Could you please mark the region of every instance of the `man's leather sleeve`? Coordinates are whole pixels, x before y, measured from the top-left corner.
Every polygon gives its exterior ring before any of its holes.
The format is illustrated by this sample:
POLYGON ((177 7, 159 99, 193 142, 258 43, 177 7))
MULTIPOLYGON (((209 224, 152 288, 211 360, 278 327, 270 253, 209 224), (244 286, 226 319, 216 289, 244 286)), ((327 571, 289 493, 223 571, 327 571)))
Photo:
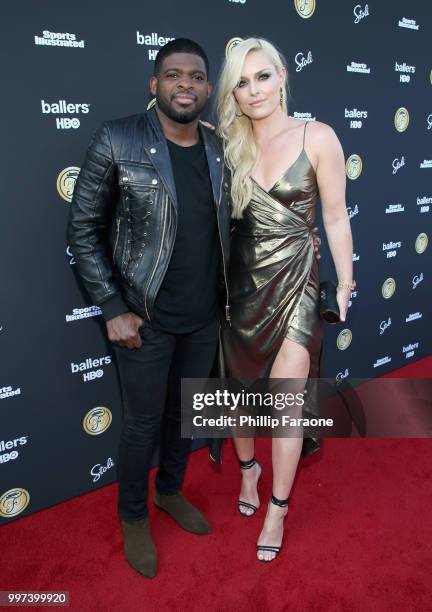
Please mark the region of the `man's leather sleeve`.
POLYGON ((75 186, 70 209, 67 234, 69 247, 76 261, 77 271, 93 302, 101 307, 105 319, 107 320, 130 310, 122 298, 120 286, 114 276, 108 237, 118 195, 118 185, 116 179, 116 167, 114 163, 108 124, 104 123, 95 133, 89 147, 75 186))

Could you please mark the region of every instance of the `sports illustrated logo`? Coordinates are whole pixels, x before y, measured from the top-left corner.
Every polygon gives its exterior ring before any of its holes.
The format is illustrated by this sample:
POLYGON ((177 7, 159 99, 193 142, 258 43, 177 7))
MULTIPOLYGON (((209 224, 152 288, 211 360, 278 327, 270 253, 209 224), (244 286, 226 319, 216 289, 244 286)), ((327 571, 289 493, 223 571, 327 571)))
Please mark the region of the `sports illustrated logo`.
POLYGON ((225 51, 225 56, 227 57, 231 52, 243 39, 239 37, 234 37, 229 40, 226 46, 225 51))
POLYGON ((351 110, 345 108, 344 117, 350 119, 350 129, 360 129, 363 125, 362 119, 366 119, 368 115, 368 111, 363 110, 361 111, 355 108, 351 110))
POLYGON ((112 422, 112 414, 109 408, 103 406, 99 406, 90 410, 85 416, 83 420, 83 428, 86 433, 90 435, 99 435, 105 432, 110 426, 112 422))
POLYGON ((360 156, 356 154, 351 154, 346 162, 346 173, 348 178, 352 180, 356 180, 360 175, 362 171, 362 167, 363 165, 362 160, 360 156))
POLYGON ((359 261, 360 258, 360 254, 359 256, 358 254, 354 252, 352 256, 352 260, 353 262, 358 261, 359 261))
POLYGON ((357 24, 366 17, 369 16, 369 8, 368 4, 366 4, 363 9, 360 4, 356 4, 353 10, 353 11, 355 19, 354 18, 354 23, 357 24))
POLYGON ((294 0, 295 9, 300 17, 305 18, 310 18, 315 11, 316 5, 315 0, 294 0))
POLYGON ((399 81, 403 83, 409 83, 411 79, 410 75, 415 73, 416 69, 416 67, 415 66, 407 65, 405 62, 400 64, 396 61, 395 64, 395 72, 397 72, 401 73, 399 81))
POLYGON ((350 372, 348 368, 347 368, 343 371, 338 372, 335 378, 337 384, 339 384, 345 379, 349 376, 350 372))
POLYGON ((42 37, 38 36, 34 36, 34 44, 38 46, 60 46, 64 47, 85 48, 85 40, 77 40, 77 36, 75 34, 65 33, 56 33, 45 30, 42 33, 42 37))
POLYGON ((0 464, 6 463, 12 460, 17 459, 19 455, 19 451, 15 449, 19 446, 24 446, 27 442, 28 437, 29 436, 25 435, 8 441, 0 441, 0 464), (11 452, 4 452, 9 451, 11 452))
MULTIPOLYGON (((175 39, 172 37, 167 37, 161 36, 156 33, 148 34, 142 34, 138 31, 136 31, 136 44, 142 46, 144 45, 150 47, 162 47, 170 41, 175 39)), ((155 60, 159 49, 148 49, 148 57, 149 61, 155 60)))
POLYGON ((65 315, 66 322, 69 322, 82 319, 103 315, 101 310, 98 306, 94 305, 89 307, 83 308, 74 308, 71 315, 65 315))
POLYGON ((402 353, 406 355, 404 356, 407 358, 414 356, 415 352, 415 350, 419 348, 419 342, 414 342, 416 343, 411 343, 406 346, 402 346, 402 353))
POLYGON ((427 118, 427 130, 431 130, 432 128, 432 114, 429 114, 427 118))
POLYGON ((381 336, 392 323, 391 317, 389 317, 387 321, 383 320, 380 324, 379 328, 380 330, 380 334, 381 336))
POLYGON ((419 30, 419 26, 420 25, 416 24, 416 20, 410 19, 403 17, 400 21, 399 19, 398 25, 399 27, 404 28, 415 30, 419 30))
POLYGON ((102 475, 104 474, 115 465, 111 457, 109 457, 107 461, 106 465, 97 464, 92 467, 90 471, 91 476, 93 476, 93 482, 95 482, 99 481, 102 475))
MULTIPOLYGON (((60 100, 54 103, 49 103, 42 99, 41 102, 42 115, 50 114, 54 115, 77 114, 81 113, 88 114, 90 109, 90 103, 77 103, 79 104, 69 103, 65 100, 60 100)), ((56 125, 57 129, 77 129, 80 125, 80 120, 76 117, 56 117, 56 125)))
POLYGON ((354 207, 348 206, 347 209, 348 214, 350 221, 355 215, 356 217, 359 213, 359 209, 357 203, 354 207))
POLYGON ((388 299, 392 297, 394 295, 396 288, 396 282, 393 278, 389 277, 391 278, 386 279, 383 284, 382 287, 382 296, 384 299, 388 299))
POLYGON ((420 168, 432 168, 432 160, 424 160, 424 161, 420 163, 420 168))
POLYGON ((392 165, 393 170, 392 173, 393 175, 397 173, 399 169, 405 166, 405 159, 403 155, 400 159, 396 158, 393 160, 392 165))
POLYGON ((380 358, 373 364, 373 366, 374 368, 379 367, 382 365, 389 363, 392 359, 390 358, 392 357, 387 356, 380 358))
POLYGON ((338 334, 337 339, 337 346, 339 350, 346 350, 350 345, 352 341, 352 333, 350 329, 346 328, 347 329, 344 329, 338 334))
POLYGON ((417 205, 420 206, 420 213, 425 213, 429 212, 430 208, 430 206, 428 206, 432 204, 432 197, 422 196, 424 197, 417 197, 417 205))
POLYGON ((96 358, 87 358, 84 362, 78 363, 71 362, 71 370, 73 374, 80 372, 83 372, 83 381, 86 382, 95 380, 95 379, 103 377, 104 371, 101 366, 110 365, 113 358, 109 355, 104 357, 96 358))
POLYGON ((414 290, 424 279, 424 277, 423 272, 419 275, 415 275, 412 280, 412 289, 414 290))
POLYGON ((312 121, 316 121, 316 116, 312 116, 312 114, 308 112, 299 112, 295 111, 290 117, 302 120, 312 121))
POLYGON ((369 74, 371 73, 371 69, 365 63, 361 63, 352 61, 350 62, 352 63, 346 66, 346 71, 348 72, 352 72, 365 74, 369 74))
POLYGON ((69 203, 72 201, 73 192, 78 175, 80 171, 80 167, 67 167, 60 172, 57 178, 57 190, 62 199, 69 203))
POLYGON ((422 314, 421 312, 416 312, 408 315, 405 320, 406 323, 419 319, 421 319, 423 315, 422 314))
POLYGON ((407 129, 409 122, 409 114, 408 110, 404 107, 399 107, 395 113, 394 118, 394 123, 395 127, 398 132, 403 132, 407 129))
POLYGON ((4 399, 15 396, 20 395, 21 395, 21 389, 20 387, 13 389, 13 387, 11 386, 7 386, 0 388, 0 399, 4 399))
POLYGON ((395 213, 404 212, 405 209, 403 205, 398 203, 399 204, 391 204, 387 206, 385 210, 385 214, 390 214, 395 213))
POLYGON ((424 253, 427 248, 428 244, 428 236, 426 233, 422 232, 417 237, 415 243, 415 249, 418 254, 420 254, 424 253))
POLYGON ((402 246, 402 242, 400 241, 395 242, 391 241, 387 243, 383 243, 382 249, 384 253, 385 251, 386 253, 386 257, 389 258, 396 257, 397 253, 397 249, 398 249, 402 246))
POLYGON ((298 52, 295 56, 296 70, 296 72, 300 72, 303 68, 309 64, 313 63, 313 58, 312 53, 309 49, 306 56, 302 52, 298 52))
POLYGON ((0 517, 8 518, 16 516, 24 511, 28 505, 30 500, 30 495, 28 491, 22 488, 15 488, 7 491, 0 496, 0 517))
POLYGON ((70 249, 70 248, 69 244, 66 249, 66 253, 69 258, 69 264, 71 265, 75 265, 76 263, 76 261, 70 249))

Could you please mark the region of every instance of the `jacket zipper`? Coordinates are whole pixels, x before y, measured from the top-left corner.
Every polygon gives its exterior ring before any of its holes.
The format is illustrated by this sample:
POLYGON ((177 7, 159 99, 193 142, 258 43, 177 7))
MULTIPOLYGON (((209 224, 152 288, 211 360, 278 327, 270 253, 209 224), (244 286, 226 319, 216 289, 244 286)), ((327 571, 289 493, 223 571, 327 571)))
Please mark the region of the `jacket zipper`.
POLYGON ((120 229, 121 217, 118 217, 116 221, 116 236, 114 248, 113 253, 113 262, 115 265, 115 256, 118 244, 119 238, 120 229))
POLYGON ((222 194, 222 189, 224 174, 224 168, 222 167, 221 181, 220 186, 220 191, 218 207, 217 214, 217 223, 220 242, 223 260, 224 278, 226 293, 225 317, 227 322, 231 327, 231 321, 229 301, 229 296, 228 285, 226 275, 226 268, 224 251, 220 229, 219 218, 219 211, 221 202, 222 194))
POLYGON ((161 241, 158 256, 153 269, 149 280, 146 287, 144 294, 144 303, 147 316, 149 321, 151 321, 148 310, 147 303, 147 296, 149 287, 152 281, 156 271, 160 258, 163 246, 166 227, 167 211, 169 204, 167 201, 167 195, 165 198, 165 212, 163 229, 161 241))

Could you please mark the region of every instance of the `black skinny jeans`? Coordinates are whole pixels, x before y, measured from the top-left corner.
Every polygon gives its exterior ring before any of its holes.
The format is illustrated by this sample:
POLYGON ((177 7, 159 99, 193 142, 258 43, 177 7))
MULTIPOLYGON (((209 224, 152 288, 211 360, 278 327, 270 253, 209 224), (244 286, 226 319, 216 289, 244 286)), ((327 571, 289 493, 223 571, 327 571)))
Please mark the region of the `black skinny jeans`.
POLYGON ((155 447, 159 442, 159 466, 156 479, 156 489, 163 494, 173 494, 179 491, 183 480, 192 439, 181 439, 181 378, 205 378, 209 376, 215 357, 218 340, 218 321, 214 320, 210 325, 188 334, 170 334, 154 328, 147 322, 139 329, 143 344, 140 349, 115 348, 123 400, 124 416, 118 456, 119 510, 120 518, 129 522, 141 520, 147 516, 148 476, 155 447))

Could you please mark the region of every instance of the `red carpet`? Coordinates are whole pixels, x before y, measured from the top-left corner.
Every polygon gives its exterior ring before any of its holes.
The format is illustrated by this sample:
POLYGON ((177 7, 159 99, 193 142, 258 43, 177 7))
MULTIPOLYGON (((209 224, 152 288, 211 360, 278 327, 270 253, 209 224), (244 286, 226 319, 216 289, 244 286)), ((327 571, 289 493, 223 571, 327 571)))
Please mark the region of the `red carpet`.
MULTIPOLYGON (((1 551, 2 555, 0 589, 65 590, 70 591, 71 609, 79 611, 192 611, 196 612, 261 611, 423 611, 432 609, 432 512, 432 445, 430 440, 325 440, 319 453, 303 461, 292 493, 282 552, 275 562, 265 565, 255 560, 255 544, 264 516, 264 506, 271 492, 269 440, 260 440, 256 453, 265 468, 260 491, 263 506, 253 519, 243 519, 237 513, 235 501, 238 494, 240 477, 231 442, 227 443, 222 470, 208 463, 206 449, 192 454, 184 490, 187 496, 206 513, 215 528, 212 536, 200 537, 184 532, 166 515, 151 508, 152 529, 159 553, 159 573, 156 579, 146 580, 134 572, 123 559, 120 529, 116 513, 116 486, 109 486, 0 528, 1 551)), ((398 376, 432 376, 432 358, 409 365, 412 371, 400 370, 398 376)))

